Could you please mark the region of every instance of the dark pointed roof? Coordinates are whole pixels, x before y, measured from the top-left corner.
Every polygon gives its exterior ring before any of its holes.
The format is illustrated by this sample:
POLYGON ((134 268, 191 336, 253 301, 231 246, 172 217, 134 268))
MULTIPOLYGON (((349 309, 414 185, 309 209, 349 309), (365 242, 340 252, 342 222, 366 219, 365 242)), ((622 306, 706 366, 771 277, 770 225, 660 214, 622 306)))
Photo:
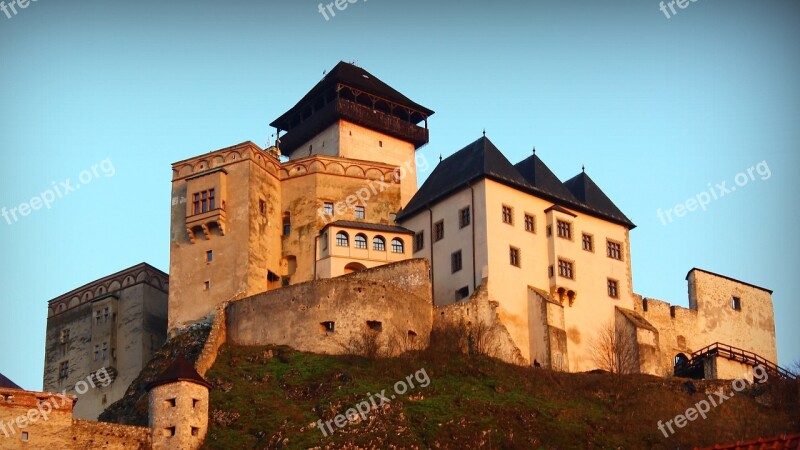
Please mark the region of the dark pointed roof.
POLYGON ((188 361, 185 357, 179 355, 167 368, 148 385, 148 391, 158 386, 175 382, 182 381, 191 382, 202 385, 210 389, 211 387, 209 383, 199 375, 192 363, 188 361))
POLYGON ((552 171, 543 163, 539 157, 534 154, 518 163, 514 166, 533 188, 536 191, 547 196, 570 203, 575 203, 577 200, 552 171))
POLYGON ((287 123, 296 112, 310 101, 340 83, 369 93, 403 105, 424 113, 428 116, 433 115, 433 111, 411 100, 367 71, 352 64, 341 61, 329 72, 294 106, 288 111, 273 121, 270 126, 286 130, 291 128, 287 123))
POLYGON ((553 173, 535 154, 513 166, 488 138, 482 137, 440 162, 411 200, 400 213, 397 218, 398 222, 441 200, 449 195, 478 180, 487 178, 544 199, 552 201, 556 204, 619 224, 631 229, 636 227, 584 172, 563 184, 553 173))
POLYGON ((582 205, 594 212, 613 221, 627 226, 631 229, 636 227, 635 226, 584 171, 564 183, 564 185, 582 205))
POLYGON ((418 191, 397 217, 399 221, 432 204, 470 183, 485 178, 493 179, 498 182, 524 190, 532 189, 530 185, 488 138, 482 137, 440 162, 418 191))
POLYGON ((2 374, 0 372, 0 388, 7 389, 8 389, 25 390, 19 386, 9 379, 2 374))

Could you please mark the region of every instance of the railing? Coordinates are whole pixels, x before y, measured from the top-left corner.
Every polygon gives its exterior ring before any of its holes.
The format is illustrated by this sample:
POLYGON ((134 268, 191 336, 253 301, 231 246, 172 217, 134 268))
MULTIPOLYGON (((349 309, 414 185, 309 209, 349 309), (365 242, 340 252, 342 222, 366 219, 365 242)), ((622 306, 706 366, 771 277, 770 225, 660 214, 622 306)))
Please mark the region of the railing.
POLYGON ((676 367, 676 375, 689 374, 698 368, 704 359, 711 356, 719 356, 724 358, 753 366, 762 366, 771 375, 792 380, 796 378, 794 374, 757 354, 726 344, 716 342, 692 353, 690 361, 680 367, 676 367))

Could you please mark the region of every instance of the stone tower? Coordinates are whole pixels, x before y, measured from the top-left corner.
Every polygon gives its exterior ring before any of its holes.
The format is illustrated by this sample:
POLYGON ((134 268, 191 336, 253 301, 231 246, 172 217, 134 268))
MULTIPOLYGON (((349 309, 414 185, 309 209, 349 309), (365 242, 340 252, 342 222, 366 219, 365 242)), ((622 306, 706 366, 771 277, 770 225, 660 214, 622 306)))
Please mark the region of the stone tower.
POLYGON ((149 385, 149 423, 152 435, 153 450, 196 450, 202 445, 208 429, 209 399, 210 386, 197 372, 191 363, 180 355, 161 375, 149 385))

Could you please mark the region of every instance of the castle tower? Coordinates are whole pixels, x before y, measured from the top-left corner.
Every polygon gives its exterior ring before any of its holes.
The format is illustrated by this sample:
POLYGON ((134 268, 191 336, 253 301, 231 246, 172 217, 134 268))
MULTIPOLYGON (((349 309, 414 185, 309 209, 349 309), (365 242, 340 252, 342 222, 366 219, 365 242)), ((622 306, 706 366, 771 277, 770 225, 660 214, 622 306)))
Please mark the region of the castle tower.
POLYGON ((395 214, 412 198, 417 189, 417 166, 422 164, 415 151, 429 141, 428 119, 434 112, 414 102, 367 71, 351 64, 340 62, 295 105, 271 124, 277 129, 280 152, 291 159, 284 167, 282 182, 282 200, 284 227, 283 250, 288 282, 292 284, 318 278, 341 275, 347 263, 354 267, 369 267, 392 260, 395 256, 401 259, 410 258, 410 252, 392 252, 391 242, 399 238, 410 247, 410 237, 397 237, 409 231, 400 229, 380 230, 375 233, 363 232, 364 223, 393 226, 395 214), (368 240, 360 261, 335 260, 337 254, 323 254, 329 248, 344 247, 333 238, 344 231, 352 242, 356 236, 368 240), (358 224, 363 229, 331 230, 327 233, 322 229, 330 224, 343 221, 358 224), (377 248, 374 239, 385 240, 388 253, 366 254, 377 248))
POLYGON ((208 429, 209 399, 210 386, 197 372, 189 361, 180 355, 161 375, 149 385, 149 421, 152 437, 152 449, 157 450, 196 450, 202 445, 208 429))

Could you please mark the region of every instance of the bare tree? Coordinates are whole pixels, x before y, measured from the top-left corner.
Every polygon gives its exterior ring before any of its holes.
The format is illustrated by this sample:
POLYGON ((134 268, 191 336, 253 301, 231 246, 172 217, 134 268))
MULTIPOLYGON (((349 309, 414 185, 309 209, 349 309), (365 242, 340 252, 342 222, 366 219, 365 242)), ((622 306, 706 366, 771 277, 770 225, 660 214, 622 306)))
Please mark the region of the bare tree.
POLYGON ((615 327, 613 320, 602 327, 592 343, 593 358, 595 363, 602 369, 618 375, 633 373, 638 372, 637 343, 633 335, 615 327))

